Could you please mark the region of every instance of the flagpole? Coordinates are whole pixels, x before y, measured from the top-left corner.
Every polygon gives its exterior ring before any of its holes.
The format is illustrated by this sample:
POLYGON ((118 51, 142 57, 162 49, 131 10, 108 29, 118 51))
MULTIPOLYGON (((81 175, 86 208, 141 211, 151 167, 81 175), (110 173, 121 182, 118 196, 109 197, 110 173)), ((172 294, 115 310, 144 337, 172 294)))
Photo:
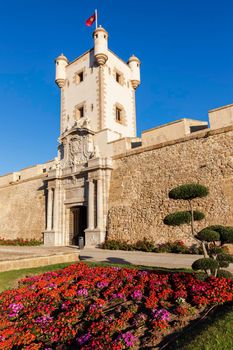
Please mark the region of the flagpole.
POLYGON ((98 13, 96 8, 95 12, 96 24, 96 30, 98 27, 98 13))

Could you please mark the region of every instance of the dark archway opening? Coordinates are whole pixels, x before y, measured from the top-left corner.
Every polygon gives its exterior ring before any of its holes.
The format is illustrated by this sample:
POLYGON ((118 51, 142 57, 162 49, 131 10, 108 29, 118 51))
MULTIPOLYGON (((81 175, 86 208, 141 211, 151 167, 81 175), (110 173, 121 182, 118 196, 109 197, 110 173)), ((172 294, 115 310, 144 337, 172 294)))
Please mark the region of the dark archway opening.
POLYGON ((70 244, 73 245, 78 245, 79 241, 79 237, 83 237, 84 241, 84 245, 85 243, 85 230, 87 227, 87 207, 85 206, 76 206, 71 208, 70 209, 70 244))

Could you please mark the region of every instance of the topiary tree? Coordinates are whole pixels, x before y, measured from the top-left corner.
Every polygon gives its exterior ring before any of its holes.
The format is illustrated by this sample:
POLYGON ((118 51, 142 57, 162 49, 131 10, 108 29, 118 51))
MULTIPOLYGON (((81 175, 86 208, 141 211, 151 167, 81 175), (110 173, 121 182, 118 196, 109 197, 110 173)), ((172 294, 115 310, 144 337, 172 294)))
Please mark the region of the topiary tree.
POLYGON ((176 200, 184 200, 188 202, 189 206, 189 211, 181 211, 177 212, 167 215, 164 219, 164 224, 174 226, 185 224, 191 224, 191 231, 193 238, 195 234, 194 227, 194 221, 198 221, 203 219, 205 217, 203 213, 199 211, 195 211, 193 208, 193 202, 192 204, 193 199, 206 197, 209 193, 208 188, 202 185, 194 183, 186 184, 173 188, 169 193, 169 198, 176 200))
POLYGON ((219 225, 214 225, 203 229, 196 235, 196 239, 202 242, 202 245, 204 254, 204 258, 196 260, 192 265, 193 270, 204 270, 208 276, 215 276, 219 277, 232 278, 233 276, 230 272, 222 269, 228 267, 230 263, 233 263, 233 256, 226 253, 222 247, 223 243, 233 243, 233 227, 227 227, 219 225))
POLYGON ((209 276, 216 276, 229 278, 233 276, 229 271, 222 269, 228 267, 230 263, 233 263, 233 257, 225 252, 222 246, 226 243, 233 243, 233 227, 218 225, 213 225, 203 229, 195 235, 194 222, 203 219, 204 215, 202 212, 194 210, 192 200, 196 198, 201 198, 206 197, 209 193, 208 188, 202 185, 192 183, 194 184, 185 184, 172 189, 169 193, 169 198, 176 200, 186 200, 189 204, 189 210, 185 211, 180 211, 167 215, 164 219, 164 224, 172 226, 178 226, 184 224, 191 224, 191 232, 193 237, 197 240, 201 242, 204 256, 204 258, 196 260, 192 265, 193 270, 203 270, 209 276))

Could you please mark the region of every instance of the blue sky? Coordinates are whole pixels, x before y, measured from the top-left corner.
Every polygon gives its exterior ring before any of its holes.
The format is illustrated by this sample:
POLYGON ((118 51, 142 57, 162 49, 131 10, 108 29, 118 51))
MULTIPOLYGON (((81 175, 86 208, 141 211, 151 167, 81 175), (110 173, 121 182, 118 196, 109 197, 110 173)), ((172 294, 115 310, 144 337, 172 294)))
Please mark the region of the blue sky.
POLYGON ((99 11, 99 22, 109 31, 109 47, 126 61, 133 52, 142 62, 141 71, 142 83, 137 92, 137 115, 138 135, 143 130, 174 120, 186 117, 207 120, 207 110, 227 104, 233 103, 233 47, 232 43, 233 25, 232 17, 233 9, 233 0, 143 0, 68 0, 9 0, 0 2, 0 116, 1 128, 0 147, 1 151, 0 174, 17 170, 27 166, 44 162, 55 157, 59 132, 59 91, 54 82, 54 60, 62 51, 71 61, 77 57, 92 46, 92 28, 86 27, 84 23, 97 7, 99 11))

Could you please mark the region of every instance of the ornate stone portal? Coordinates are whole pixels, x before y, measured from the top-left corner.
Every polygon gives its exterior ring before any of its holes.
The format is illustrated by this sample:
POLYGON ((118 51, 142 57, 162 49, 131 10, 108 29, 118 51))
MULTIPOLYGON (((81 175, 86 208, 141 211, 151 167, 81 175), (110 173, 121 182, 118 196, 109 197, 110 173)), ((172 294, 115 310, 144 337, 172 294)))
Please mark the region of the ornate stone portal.
POLYGON ((48 190, 47 203, 47 221, 46 230, 44 233, 44 241, 45 245, 66 245, 78 243, 77 235, 84 238, 86 246, 95 246, 100 244, 105 238, 107 214, 107 201, 111 170, 111 160, 107 158, 101 158, 96 150, 93 139, 94 132, 85 128, 81 128, 77 127, 72 129, 61 136, 58 155, 54 168, 49 173, 46 181, 48 190), (73 223, 72 214, 76 207, 76 212, 80 207, 79 223, 73 223), (85 233, 83 228, 86 222, 85 233), (77 232, 69 232, 73 230, 77 232), (83 217, 87 214, 87 217, 83 217))

